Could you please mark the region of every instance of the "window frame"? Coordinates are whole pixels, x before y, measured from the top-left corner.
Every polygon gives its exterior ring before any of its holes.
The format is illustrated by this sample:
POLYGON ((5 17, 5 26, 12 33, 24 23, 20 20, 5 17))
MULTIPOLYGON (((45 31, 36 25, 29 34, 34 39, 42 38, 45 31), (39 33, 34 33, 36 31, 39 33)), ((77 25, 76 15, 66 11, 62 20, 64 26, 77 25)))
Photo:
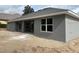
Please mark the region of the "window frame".
POLYGON ((52 33, 54 30, 54 21, 53 17, 51 17, 52 21, 52 24, 47 24, 47 20, 49 18, 42 18, 44 19, 45 19, 46 23, 46 24, 41 24, 41 20, 43 19, 40 20, 40 32, 43 32, 52 33), (51 25, 52 27, 52 31, 47 31, 47 30, 47 25, 51 25), (46 28, 46 30, 44 31, 42 29, 42 25, 44 25, 46 28))

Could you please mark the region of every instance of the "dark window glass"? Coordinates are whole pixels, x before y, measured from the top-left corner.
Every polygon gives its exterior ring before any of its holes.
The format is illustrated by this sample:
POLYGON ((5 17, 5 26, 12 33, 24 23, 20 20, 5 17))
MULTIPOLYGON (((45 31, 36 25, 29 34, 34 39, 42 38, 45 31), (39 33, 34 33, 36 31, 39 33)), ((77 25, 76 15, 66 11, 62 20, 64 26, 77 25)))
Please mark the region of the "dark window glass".
POLYGON ((46 19, 42 19, 41 22, 41 24, 46 24, 46 19))
POLYGON ((47 25, 47 31, 53 31, 52 25, 47 25))
POLYGON ((46 26, 44 25, 42 25, 42 31, 46 31, 46 26))
POLYGON ((52 18, 48 18, 47 20, 47 24, 52 24, 52 18))

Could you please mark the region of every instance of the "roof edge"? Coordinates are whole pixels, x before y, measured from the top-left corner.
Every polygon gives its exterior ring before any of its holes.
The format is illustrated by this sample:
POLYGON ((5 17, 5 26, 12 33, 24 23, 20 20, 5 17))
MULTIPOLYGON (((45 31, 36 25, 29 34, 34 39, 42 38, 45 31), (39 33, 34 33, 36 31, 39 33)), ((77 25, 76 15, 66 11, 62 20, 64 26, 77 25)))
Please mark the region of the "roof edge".
POLYGON ((38 18, 42 17, 40 18, 50 16, 58 15, 63 14, 68 12, 66 11, 63 12, 61 12, 53 13, 45 15, 33 17, 29 18, 31 17, 26 18, 22 18, 17 20, 18 19, 16 19, 12 21, 8 21, 10 22, 19 21, 29 19, 34 19, 38 18))
POLYGON ((66 11, 54 13, 49 14, 40 16, 33 17, 23 18, 17 20, 17 19, 10 21, 9 22, 22 21, 20 20, 32 19, 40 18, 49 16, 53 16, 62 14, 66 14, 76 18, 79 19, 79 15, 78 15, 75 13, 69 10, 67 11, 66 11))

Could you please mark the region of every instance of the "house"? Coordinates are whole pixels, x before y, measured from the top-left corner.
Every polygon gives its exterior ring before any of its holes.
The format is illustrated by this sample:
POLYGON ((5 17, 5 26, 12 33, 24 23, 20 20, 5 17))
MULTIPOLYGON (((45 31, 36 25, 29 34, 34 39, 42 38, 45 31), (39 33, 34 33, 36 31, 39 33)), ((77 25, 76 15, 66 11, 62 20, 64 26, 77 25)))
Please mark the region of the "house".
POLYGON ((0 28, 6 28, 7 26, 8 21, 9 21, 18 17, 20 17, 20 15, 18 14, 10 14, 4 13, 0 13, 0 28))
POLYGON ((78 37, 79 37, 79 16, 75 13, 69 10, 54 8, 47 8, 40 10, 36 12, 31 13, 24 16, 18 17, 20 18, 17 18, 8 22, 8 29, 13 31, 26 32, 32 33, 37 36, 45 38, 52 39, 60 41, 66 42, 72 39, 74 39, 78 37))

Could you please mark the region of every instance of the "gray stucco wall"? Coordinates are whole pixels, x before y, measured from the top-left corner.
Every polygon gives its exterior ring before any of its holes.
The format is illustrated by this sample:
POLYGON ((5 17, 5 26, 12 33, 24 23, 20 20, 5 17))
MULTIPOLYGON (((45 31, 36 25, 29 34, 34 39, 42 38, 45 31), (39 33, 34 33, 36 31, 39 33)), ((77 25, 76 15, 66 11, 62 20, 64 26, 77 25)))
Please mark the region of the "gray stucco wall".
MULTIPOLYGON (((53 31, 54 32, 49 33, 51 32, 42 32, 40 26, 41 28, 40 24, 41 26, 41 18, 39 19, 35 19, 34 22, 34 33, 36 36, 45 38, 52 39, 65 42, 71 40, 71 39, 75 39, 75 38, 79 37, 79 19, 77 19, 68 15, 58 15, 56 16, 52 16, 52 17, 54 20, 53 24, 54 22, 53 31)), ((7 25, 7 29, 12 31, 16 31, 15 26, 16 28, 16 26, 15 22, 12 22, 7 25)), ((47 18, 46 16, 45 18, 47 18)))
POLYGON ((65 42, 65 15, 59 15, 55 16, 52 16, 52 17, 54 20, 54 28, 52 33, 46 32, 41 32, 40 29, 40 23, 41 25, 40 21, 42 20, 38 19, 34 20, 34 34, 40 37, 52 39, 65 42))
POLYGON ((70 16, 66 15, 65 23, 66 25, 66 41, 68 41, 72 39, 78 38, 79 36, 79 19, 74 18, 70 16))
POLYGON ((13 31, 17 30, 15 28, 15 25, 16 27, 15 22, 9 22, 7 25, 7 29, 13 31))

